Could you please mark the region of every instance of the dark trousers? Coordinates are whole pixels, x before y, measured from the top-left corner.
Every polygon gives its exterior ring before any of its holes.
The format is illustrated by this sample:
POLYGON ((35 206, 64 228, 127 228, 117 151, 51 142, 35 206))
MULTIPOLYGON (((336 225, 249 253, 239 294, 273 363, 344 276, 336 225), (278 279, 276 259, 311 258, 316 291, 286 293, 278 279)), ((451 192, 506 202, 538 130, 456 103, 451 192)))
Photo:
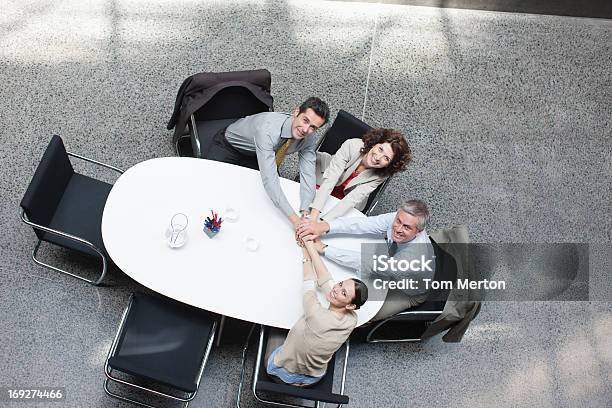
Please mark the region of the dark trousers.
POLYGON ((203 152, 202 158, 212 160, 219 161, 253 169, 255 170, 259 170, 256 155, 251 155, 246 152, 241 151, 230 144, 225 137, 225 127, 213 136, 213 139, 210 148, 203 152))

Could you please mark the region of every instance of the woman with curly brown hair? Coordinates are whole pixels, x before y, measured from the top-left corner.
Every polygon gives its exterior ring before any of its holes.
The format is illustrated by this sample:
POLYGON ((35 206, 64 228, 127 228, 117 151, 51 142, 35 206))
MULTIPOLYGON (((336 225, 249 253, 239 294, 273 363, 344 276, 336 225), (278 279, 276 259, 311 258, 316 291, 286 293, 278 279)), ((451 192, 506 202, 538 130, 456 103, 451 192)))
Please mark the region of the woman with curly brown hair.
POLYGON ((377 128, 369 131, 360 139, 347 139, 334 155, 322 152, 317 152, 316 168, 317 186, 317 192, 311 207, 311 220, 318 219, 330 195, 342 200, 320 217, 328 221, 332 220, 345 214, 353 208, 361 210, 365 207, 370 193, 392 175, 405 169, 407 165, 411 160, 411 151, 405 138, 400 132, 392 129, 377 128))

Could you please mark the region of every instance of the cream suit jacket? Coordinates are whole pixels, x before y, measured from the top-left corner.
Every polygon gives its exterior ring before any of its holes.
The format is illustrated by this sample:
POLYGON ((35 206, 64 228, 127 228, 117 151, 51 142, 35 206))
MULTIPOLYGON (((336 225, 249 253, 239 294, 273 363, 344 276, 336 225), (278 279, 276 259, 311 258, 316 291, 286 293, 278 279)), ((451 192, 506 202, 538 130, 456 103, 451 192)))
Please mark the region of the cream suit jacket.
MULTIPOLYGON (((343 184, 359 165, 361 160, 361 155, 360 151, 363 146, 363 140, 355 138, 346 140, 334 155, 322 152, 316 152, 316 183, 320 186, 310 207, 321 211, 335 186, 343 184)), ((344 190, 345 197, 339 203, 326 213, 320 216, 328 222, 343 215, 353 208, 361 210, 365 207, 370 193, 376 189, 387 178, 376 174, 372 169, 367 169, 351 180, 344 190)))

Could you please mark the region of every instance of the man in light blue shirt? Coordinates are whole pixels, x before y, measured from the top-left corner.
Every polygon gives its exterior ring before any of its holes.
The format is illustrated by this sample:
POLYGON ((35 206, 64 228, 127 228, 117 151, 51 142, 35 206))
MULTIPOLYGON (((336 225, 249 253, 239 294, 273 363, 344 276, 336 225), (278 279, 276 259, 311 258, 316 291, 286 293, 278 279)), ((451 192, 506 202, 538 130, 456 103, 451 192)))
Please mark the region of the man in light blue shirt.
POLYGON ((309 98, 291 113, 269 112, 258 113, 238 120, 214 136, 211 148, 203 154, 203 158, 259 169, 264 188, 274 205, 286 215, 295 228, 300 220, 281 189, 278 170, 286 154, 299 153, 300 189, 300 212, 306 212, 315 195, 315 184, 316 142, 315 131, 325 124, 329 118, 329 109, 326 103, 315 97, 309 98))
MULTIPOLYGON (((433 279, 435 268, 435 258, 433 246, 425 229, 429 218, 429 210, 422 200, 409 200, 400 207, 397 212, 362 218, 343 217, 330 221, 300 223, 296 231, 299 238, 305 240, 315 240, 315 246, 320 254, 341 265, 358 271, 362 277, 370 277, 374 275, 388 281, 398 282, 407 279, 412 279, 416 284, 403 289, 389 289, 382 308, 372 320, 381 320, 421 303, 426 299, 427 291, 424 279, 433 279), (381 254, 386 261, 393 259, 396 266, 402 261, 406 264, 413 262, 410 270, 406 271, 391 266, 383 270, 372 271, 373 263, 368 260, 362 263, 362 255, 360 251, 348 250, 326 245, 317 238, 324 234, 372 235, 384 238, 387 243, 387 254, 381 254)), ((394 264, 387 262, 389 266, 394 264)))

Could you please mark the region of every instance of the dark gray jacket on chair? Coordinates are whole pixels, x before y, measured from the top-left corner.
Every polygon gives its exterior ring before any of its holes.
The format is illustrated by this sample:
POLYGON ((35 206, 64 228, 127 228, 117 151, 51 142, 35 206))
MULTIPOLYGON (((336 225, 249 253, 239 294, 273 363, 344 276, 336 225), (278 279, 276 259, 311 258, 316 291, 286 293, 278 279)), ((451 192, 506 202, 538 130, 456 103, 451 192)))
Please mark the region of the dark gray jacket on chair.
MULTIPOLYGON (((247 89, 258 99, 272 110, 273 99, 270 93, 271 85, 271 74, 267 69, 215 73, 209 72, 195 74, 185 79, 180 87, 176 98, 174 110, 167 126, 168 131, 174 128, 173 144, 184 133, 190 116, 204 105, 220 91, 229 87, 242 87, 247 89)), ((232 113, 228 112, 228 118, 237 117, 232 113)))

